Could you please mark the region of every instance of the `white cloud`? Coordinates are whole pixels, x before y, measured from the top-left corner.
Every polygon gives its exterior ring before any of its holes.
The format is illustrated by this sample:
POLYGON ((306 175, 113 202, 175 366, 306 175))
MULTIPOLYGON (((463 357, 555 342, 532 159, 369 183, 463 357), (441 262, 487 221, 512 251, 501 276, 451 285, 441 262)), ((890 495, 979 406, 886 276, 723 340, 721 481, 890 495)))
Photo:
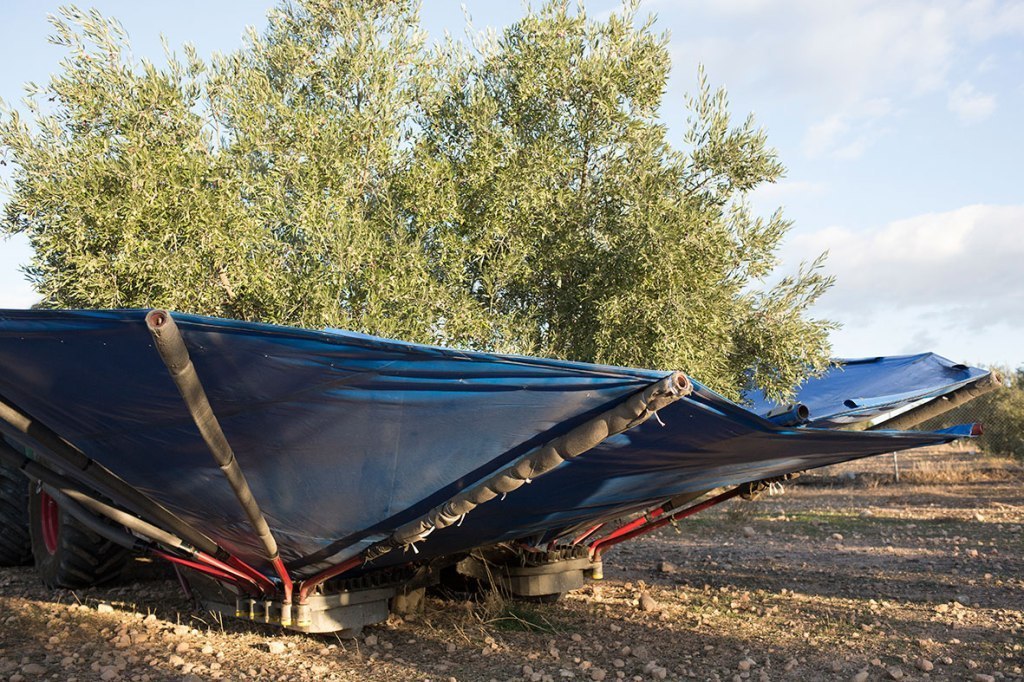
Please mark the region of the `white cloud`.
POLYGON ((17 291, 6 290, 0 293, 0 309, 28 309, 40 300, 40 296, 27 287, 23 290, 17 291))
POLYGON ((726 82, 755 82, 766 75, 773 76, 771 85, 783 87, 787 92, 826 98, 831 106, 860 102, 909 88, 919 92, 934 89, 943 84, 958 37, 966 29, 955 23, 952 11, 924 0, 896 3, 871 1, 824 3, 813 0, 788 0, 779 2, 661 3, 665 10, 684 12, 703 38, 694 42, 693 36, 675 36, 675 47, 693 63, 704 61, 716 68, 726 82))
POLYGON ((31 286, 22 273, 17 269, 30 261, 32 253, 31 248, 27 239, 22 233, 9 238, 0 238, 0 308, 28 308, 39 300, 40 296, 32 290, 31 286))
POLYGON ((883 133, 885 129, 882 122, 893 110, 888 99, 881 98, 867 101, 850 107, 841 114, 833 114, 810 126, 803 139, 803 148, 805 155, 811 158, 829 157, 846 160, 859 158, 873 141, 883 133))
POLYGON ((964 123, 971 124, 980 122, 988 118, 996 108, 996 100, 994 96, 977 92, 972 84, 964 81, 948 93, 947 102, 948 108, 964 123))
POLYGON ((849 125, 843 115, 834 114, 811 126, 805 135, 803 145, 805 154, 813 158, 822 156, 827 152, 835 148, 837 141, 843 138, 849 131, 849 125))
POLYGON ((793 197, 819 195, 826 191, 827 187, 825 183, 817 181, 797 180, 782 180, 777 182, 760 185, 747 196, 754 207, 763 207, 765 212, 770 212, 793 197))
POLYGON ((786 264, 809 260, 826 250, 830 253, 825 269, 836 276, 836 284, 818 303, 813 314, 840 322, 844 326, 832 335, 834 355, 841 357, 917 352, 933 350, 960 361, 1018 365, 1024 363, 1024 352, 1018 340, 1024 339, 1024 275, 1020 274, 1024 257, 1024 205, 973 205, 946 212, 924 214, 863 231, 835 225, 814 231, 792 234, 780 255, 786 264))
POLYGON ((981 41, 1003 36, 1024 33, 1024 4, 1012 1, 982 0, 971 0, 963 3, 963 9, 959 14, 958 19, 972 39, 981 41))
POLYGON ((993 71, 998 65, 999 60, 995 55, 989 54, 983 58, 976 68, 977 74, 984 74, 993 71))
POLYGON ((831 335, 834 357, 863 357, 869 355, 887 355, 916 353, 932 350, 956 361, 972 364, 998 364, 1011 367, 1024 366, 1024 350, 1017 341, 1021 335, 1020 325, 997 322, 980 331, 943 312, 941 307, 901 310, 887 309, 847 325, 831 335))
POLYGON ((820 311, 849 322, 869 320, 887 312, 921 315, 930 319, 956 320, 958 325, 969 325, 978 330, 1000 321, 1024 333, 1024 278, 1021 274, 1021 264, 1024 260, 1024 205, 999 206, 974 205, 947 212, 927 214, 896 221, 875 229, 857 230, 836 226, 792 236, 783 256, 789 263, 811 258, 825 250, 830 252, 827 269, 837 277, 837 285, 820 300, 820 311))
POLYGON ((884 134, 887 120, 913 100, 936 93, 950 97, 950 108, 965 120, 974 121, 990 114, 995 102, 986 95, 960 89, 967 74, 986 68, 985 43, 1001 36, 1024 35, 1024 3, 1000 3, 993 0, 912 0, 896 3, 879 0, 853 0, 838 3, 813 0, 727 0, 711 3, 672 0, 653 3, 652 10, 686 16, 686 31, 673 33, 673 61, 677 64, 705 63, 712 79, 753 95, 787 100, 815 122, 808 127, 803 149, 810 157, 857 158, 884 134), (892 102, 884 112, 870 112, 872 102, 892 102))

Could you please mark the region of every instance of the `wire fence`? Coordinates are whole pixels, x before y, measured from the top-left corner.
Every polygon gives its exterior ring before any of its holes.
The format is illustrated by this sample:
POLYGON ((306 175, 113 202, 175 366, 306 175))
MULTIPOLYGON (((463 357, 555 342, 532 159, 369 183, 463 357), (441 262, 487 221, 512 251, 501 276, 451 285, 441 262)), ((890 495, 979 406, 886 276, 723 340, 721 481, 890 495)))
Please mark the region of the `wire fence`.
POLYGON ((916 428, 922 430, 934 430, 965 423, 978 423, 982 425, 983 433, 976 442, 979 448, 992 454, 1008 455, 1024 460, 1024 372, 1019 370, 1007 379, 1005 388, 981 396, 945 414, 923 423, 916 428))

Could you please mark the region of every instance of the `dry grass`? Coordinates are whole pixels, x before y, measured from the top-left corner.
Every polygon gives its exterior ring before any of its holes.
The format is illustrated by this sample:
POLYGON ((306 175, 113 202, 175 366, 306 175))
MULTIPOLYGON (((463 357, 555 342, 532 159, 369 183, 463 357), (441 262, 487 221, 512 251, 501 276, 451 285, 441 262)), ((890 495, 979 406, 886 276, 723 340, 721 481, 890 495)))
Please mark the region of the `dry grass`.
POLYGON ((982 482, 1002 479, 1010 468, 1006 465, 1013 463, 1006 459, 986 458, 984 462, 980 462, 976 464, 947 459, 939 459, 928 461, 917 461, 901 472, 901 479, 907 483, 918 484, 952 484, 974 482, 982 482))
POLYGON ((807 473, 800 480, 803 485, 857 485, 863 487, 873 487, 898 483, 920 485, 941 485, 995 482, 1018 479, 1024 479, 1024 467, 1019 459, 998 455, 992 455, 967 447, 952 445, 943 447, 927 448, 903 452, 896 455, 884 455, 827 467, 807 473))

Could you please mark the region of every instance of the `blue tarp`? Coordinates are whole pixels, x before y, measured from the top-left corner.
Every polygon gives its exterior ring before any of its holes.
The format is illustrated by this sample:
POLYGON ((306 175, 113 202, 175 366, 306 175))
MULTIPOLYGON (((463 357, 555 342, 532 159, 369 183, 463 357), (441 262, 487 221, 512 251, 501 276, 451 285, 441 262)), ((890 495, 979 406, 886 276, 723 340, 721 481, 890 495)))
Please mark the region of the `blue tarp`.
MULTIPOLYGON (((290 566, 300 577, 352 554, 530 451, 663 378, 669 373, 419 346, 334 330, 325 332, 174 314, 213 407, 290 566)), ((142 311, 39 311, 0 311, 0 395, 32 415, 87 454, 251 563, 259 565, 262 551, 230 489, 202 441, 150 338, 142 311)), ((699 386, 694 394, 662 410, 659 418, 619 435, 501 499, 482 504, 459 526, 439 530, 419 546, 421 559, 523 536, 553 537, 579 523, 655 503, 680 492, 749 481, 858 457, 953 440, 958 434, 912 434, 781 428, 699 386)), ((881 382, 885 396, 905 392, 899 382, 881 382)), ((394 551, 382 560, 393 563, 412 558, 394 551)), ((825 390, 823 404, 837 399, 825 390)))
MULTIPOLYGON (((810 426, 826 427, 861 422, 919 401, 943 395, 980 379, 990 373, 986 370, 955 363, 932 352, 913 355, 834 360, 831 367, 819 377, 812 377, 802 384, 793 400, 807 406, 810 412, 810 426)), ((744 397, 751 403, 750 410, 763 416, 777 406, 760 392, 754 392, 744 397)))
POLYGON ((608 439, 582 457, 574 459, 503 500, 497 500, 468 516, 457 534, 442 528, 429 539, 438 545, 447 541, 451 550, 472 547, 487 538, 493 542, 531 534, 548 541, 568 530, 657 505, 679 494, 741 484, 859 458, 917 447, 940 444, 971 434, 969 425, 948 433, 839 431, 813 428, 783 428, 765 421, 699 386, 697 392, 672 404, 658 412, 663 425, 654 420, 608 439), (514 532, 493 537, 503 518, 516 519, 514 532))

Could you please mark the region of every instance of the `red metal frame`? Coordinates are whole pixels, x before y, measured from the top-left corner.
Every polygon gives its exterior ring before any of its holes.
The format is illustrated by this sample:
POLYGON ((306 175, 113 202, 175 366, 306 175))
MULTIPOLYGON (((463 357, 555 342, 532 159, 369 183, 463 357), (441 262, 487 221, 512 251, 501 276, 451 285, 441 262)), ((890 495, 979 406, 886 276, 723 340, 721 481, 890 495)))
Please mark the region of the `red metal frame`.
MULTIPOLYGON (((608 536, 595 541, 590 546, 591 557, 595 560, 599 559, 601 553, 606 548, 660 528, 675 520, 681 519, 716 505, 740 494, 744 486, 738 486, 719 495, 669 516, 664 516, 665 512, 664 508, 659 508, 625 525, 608 536)), ((310 593, 322 583, 357 567, 363 563, 363 555, 356 555, 303 581, 299 585, 298 604, 305 604, 310 593)), ((597 531, 604 524, 600 524, 587 531, 583 538, 597 531)))
POLYGON ((250 585, 254 588, 256 592, 263 594, 272 594, 276 591, 276 587, 266 577, 261 575, 263 583, 250 577, 244 572, 201 552, 197 552, 195 556, 202 563, 215 569, 233 576, 239 581, 250 585))
POLYGON ((341 574, 357 567, 363 563, 363 559, 361 555, 356 555, 335 566, 329 568, 301 582, 299 586, 299 604, 304 604, 310 592, 316 587, 326 581, 341 574))
POLYGON ((186 598, 190 602, 194 602, 195 600, 194 594, 191 586, 180 568, 177 564, 172 564, 173 567, 180 586, 186 598))
MULTIPOLYGON (((263 595, 269 595, 277 592, 277 586, 263 574, 236 557, 232 556, 228 558, 226 563, 202 552, 195 552, 194 561, 180 558, 157 549, 153 554, 178 566, 185 566, 236 585, 248 592, 263 595)), ((43 544, 49 555, 54 555, 58 549, 60 533, 60 508, 55 499, 43 490, 39 490, 40 522, 43 544)), ((279 557, 273 563, 275 570, 281 578, 285 603, 291 603, 292 583, 279 557)))
POLYGON ((625 524, 602 538, 591 543, 591 547, 600 542, 604 542, 624 535, 637 528, 641 528, 645 524, 662 515, 664 511, 663 507, 658 507, 650 512, 646 512, 637 518, 630 522, 625 524))
MULTIPOLYGON (((239 559, 233 556, 224 562, 202 552, 196 552, 193 560, 185 559, 154 549, 153 554, 174 564, 193 569, 215 578, 226 581, 249 593, 262 596, 275 594, 278 590, 277 586, 266 576, 239 559)), ((284 575, 282 590, 284 594, 284 603, 291 604, 292 584, 282 563, 278 567, 279 558, 275 563, 275 569, 284 575)))
POLYGON ((574 546, 579 544, 588 538, 601 529, 604 525, 604 523, 598 523, 587 530, 575 538, 572 543, 574 546))
POLYGON ((595 541, 589 547, 592 559, 596 560, 600 559, 602 552, 607 548, 665 526, 674 521, 687 517, 733 498, 741 493, 744 486, 738 486, 716 496, 671 515, 665 516, 656 520, 648 521, 643 517, 619 529, 615 533, 595 541), (646 523, 637 524, 637 521, 646 521, 646 523), (632 527, 628 530, 623 530, 628 526, 632 527))
MULTIPOLYGON (((197 552, 196 557, 202 563, 222 572, 233 576, 239 581, 250 584, 260 593, 265 595, 277 593, 277 586, 263 574, 234 556, 230 557, 226 563, 204 553, 197 552)), ((284 603, 291 603, 292 583, 279 557, 273 563, 275 569, 282 578, 282 590, 284 594, 284 603)))

